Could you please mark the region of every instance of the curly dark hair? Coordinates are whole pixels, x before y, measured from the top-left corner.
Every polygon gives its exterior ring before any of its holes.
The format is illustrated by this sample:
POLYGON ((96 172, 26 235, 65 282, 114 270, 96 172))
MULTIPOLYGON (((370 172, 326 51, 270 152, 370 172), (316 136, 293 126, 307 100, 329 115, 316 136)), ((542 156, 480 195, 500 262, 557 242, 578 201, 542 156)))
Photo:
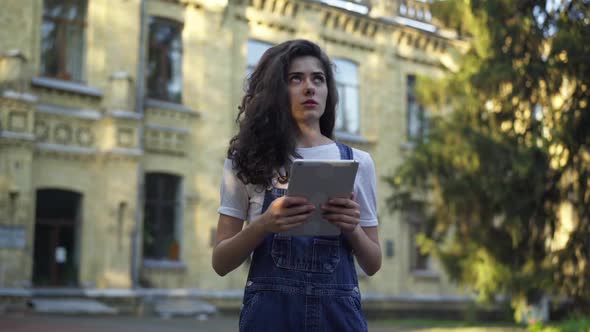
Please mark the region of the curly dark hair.
POLYGON ((272 178, 277 175, 280 183, 288 181, 292 156, 300 157, 295 153, 296 144, 295 140, 298 128, 291 114, 288 87, 288 71, 292 61, 296 58, 304 56, 314 56, 321 62, 325 74, 328 91, 325 110, 320 119, 320 129, 322 134, 327 137, 332 138, 334 129, 336 106, 338 99, 338 95, 331 61, 318 45, 306 40, 292 40, 284 42, 269 49, 264 53, 252 74, 248 77, 246 91, 241 103, 236 120, 239 126, 239 131, 230 141, 230 145, 227 154, 237 172, 237 177, 245 184, 252 184, 265 188, 272 186, 272 178), (286 169, 285 175, 281 173, 281 169, 286 169))

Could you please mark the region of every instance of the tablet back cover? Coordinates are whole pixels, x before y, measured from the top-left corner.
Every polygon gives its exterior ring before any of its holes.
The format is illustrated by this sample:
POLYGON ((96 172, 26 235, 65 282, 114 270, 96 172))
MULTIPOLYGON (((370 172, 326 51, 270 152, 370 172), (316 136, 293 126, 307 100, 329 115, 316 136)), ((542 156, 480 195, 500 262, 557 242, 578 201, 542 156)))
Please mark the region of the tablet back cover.
POLYGON ((293 162, 287 193, 290 196, 301 196, 305 197, 313 203, 316 207, 307 223, 282 233, 282 235, 301 236, 336 236, 340 234, 340 228, 323 219, 321 212, 321 205, 325 203, 329 198, 342 197, 349 197, 354 188, 354 183, 358 167, 358 162, 353 160, 320 160, 298 159, 293 162))

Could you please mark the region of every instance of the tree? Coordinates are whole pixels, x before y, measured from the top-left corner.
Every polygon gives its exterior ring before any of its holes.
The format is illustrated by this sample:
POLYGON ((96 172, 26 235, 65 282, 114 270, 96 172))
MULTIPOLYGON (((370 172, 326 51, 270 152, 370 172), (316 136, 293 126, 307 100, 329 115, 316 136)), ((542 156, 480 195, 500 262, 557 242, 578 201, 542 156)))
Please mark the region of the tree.
POLYGON ((433 13, 441 22, 457 31, 472 45, 461 57, 462 68, 437 82, 420 76, 418 83, 419 98, 431 111, 430 128, 388 180, 394 190, 387 202, 392 209, 404 210, 418 198, 429 203, 426 232, 420 238, 422 249, 438 258, 452 279, 475 290, 481 300, 492 300, 496 294, 510 295, 515 309, 544 295, 564 296, 576 303, 579 310, 589 312, 590 288, 590 25, 590 0, 543 1, 539 0, 446 0, 433 3, 433 13))

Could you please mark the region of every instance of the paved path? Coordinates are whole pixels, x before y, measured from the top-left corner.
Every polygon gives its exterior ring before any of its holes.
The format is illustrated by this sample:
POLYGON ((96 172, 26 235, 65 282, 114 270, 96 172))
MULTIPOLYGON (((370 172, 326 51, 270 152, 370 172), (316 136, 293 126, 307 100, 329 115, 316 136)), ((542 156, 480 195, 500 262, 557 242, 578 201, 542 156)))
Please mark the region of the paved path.
MULTIPOLYGON (((121 331, 128 332, 226 332, 237 331, 237 316, 215 315, 206 320, 200 320, 196 318, 180 318, 164 319, 157 317, 108 316, 78 316, 44 315, 29 313, 6 313, 0 315, 0 332, 117 332, 121 331)), ((408 331, 408 329, 397 328, 385 323, 375 322, 369 322, 370 332, 393 332, 408 331)))

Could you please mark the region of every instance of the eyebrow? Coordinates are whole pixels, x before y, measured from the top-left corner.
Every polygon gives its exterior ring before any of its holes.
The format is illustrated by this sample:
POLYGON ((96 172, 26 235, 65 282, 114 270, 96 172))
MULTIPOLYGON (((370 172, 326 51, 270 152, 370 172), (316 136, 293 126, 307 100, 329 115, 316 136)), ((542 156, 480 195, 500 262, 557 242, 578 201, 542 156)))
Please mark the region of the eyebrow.
MULTIPOLYGON (((288 73, 288 75, 302 75, 305 73, 301 72, 292 72, 288 73)), ((315 75, 321 75, 325 76, 325 73, 320 71, 316 72, 313 72, 310 74, 315 75)))

